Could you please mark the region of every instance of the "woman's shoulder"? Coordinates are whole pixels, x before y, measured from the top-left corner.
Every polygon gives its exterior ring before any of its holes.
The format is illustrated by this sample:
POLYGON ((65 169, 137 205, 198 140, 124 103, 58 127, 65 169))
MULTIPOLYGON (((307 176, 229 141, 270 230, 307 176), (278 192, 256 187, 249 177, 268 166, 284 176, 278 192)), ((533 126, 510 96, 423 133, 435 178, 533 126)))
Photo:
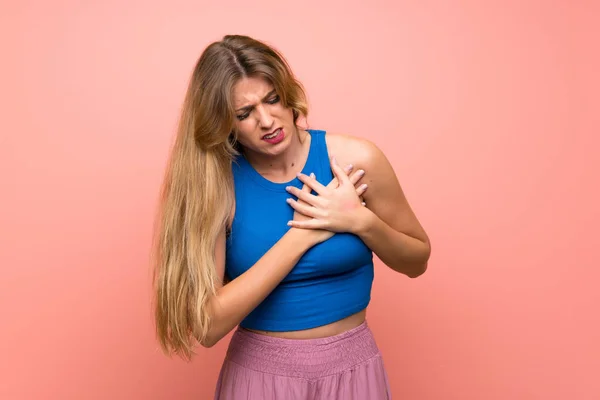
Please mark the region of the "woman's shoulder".
POLYGON ((385 157, 383 153, 377 145, 368 139, 348 134, 337 132, 330 132, 328 131, 325 136, 329 155, 336 158, 340 164, 346 164, 351 163, 360 168, 365 168, 376 163, 385 157))

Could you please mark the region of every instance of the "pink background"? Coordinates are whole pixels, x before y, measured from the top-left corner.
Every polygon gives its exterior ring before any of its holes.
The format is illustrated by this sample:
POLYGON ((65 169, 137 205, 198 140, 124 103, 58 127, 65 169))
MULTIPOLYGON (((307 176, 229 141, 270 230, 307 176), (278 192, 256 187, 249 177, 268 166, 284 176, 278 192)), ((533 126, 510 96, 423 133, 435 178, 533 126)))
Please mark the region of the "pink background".
POLYGON ((0 284, 0 399, 209 399, 228 339, 209 350, 201 349, 193 364, 166 358, 157 350, 150 312, 148 250, 156 196, 189 72, 205 45, 227 33, 245 33, 267 41, 281 49, 308 90, 311 126, 367 137, 383 148, 395 167, 411 203, 431 237, 434 249, 428 273, 414 281, 394 273, 378 262, 369 319, 385 357, 396 399, 599 399, 600 339, 598 228, 600 207, 598 145, 600 70, 598 51, 600 6, 590 1, 369 1, 367 6, 354 1, 250 2, 66 1, 4 1, 0 7, 0 168, 2 176, 0 247, 2 261, 0 284))

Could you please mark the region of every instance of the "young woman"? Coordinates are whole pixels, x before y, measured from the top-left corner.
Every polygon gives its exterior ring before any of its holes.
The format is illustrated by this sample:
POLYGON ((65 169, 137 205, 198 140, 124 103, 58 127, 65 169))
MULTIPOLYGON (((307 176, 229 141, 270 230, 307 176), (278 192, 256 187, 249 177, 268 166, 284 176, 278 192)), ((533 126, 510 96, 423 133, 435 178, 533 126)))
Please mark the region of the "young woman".
POLYGON ((299 127, 298 120, 308 114, 305 92, 281 54, 270 46, 246 36, 229 35, 207 47, 195 66, 184 102, 178 132, 165 177, 155 243, 155 314, 158 338, 164 350, 190 359, 196 342, 209 348, 235 328, 217 385, 215 399, 387 399, 391 396, 382 358, 365 318, 373 280, 373 252, 389 267, 412 278, 425 272, 430 252, 429 239, 408 204, 391 165, 381 151, 369 141, 355 137, 299 127))

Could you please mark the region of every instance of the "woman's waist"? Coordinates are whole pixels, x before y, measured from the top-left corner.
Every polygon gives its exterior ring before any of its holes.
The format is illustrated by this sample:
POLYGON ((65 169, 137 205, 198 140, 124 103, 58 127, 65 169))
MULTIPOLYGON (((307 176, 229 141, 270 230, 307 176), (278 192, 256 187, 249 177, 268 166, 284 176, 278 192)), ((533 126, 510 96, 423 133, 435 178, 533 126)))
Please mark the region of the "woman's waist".
POLYGON ((312 328, 286 331, 276 331, 264 330, 240 327, 240 329, 257 334, 277 338, 299 340, 321 339, 336 336, 352 330, 365 323, 366 317, 366 308, 353 314, 336 321, 312 328))
POLYGON ((353 326, 356 321, 363 321, 349 330, 339 325, 343 332, 330 336, 300 339, 288 337, 275 337, 241 328, 236 330, 230 342, 226 357, 229 361, 251 369, 276 375, 293 376, 308 379, 317 378, 340 372, 369 361, 380 354, 378 347, 364 317, 364 311, 345 319, 349 326, 353 326))
POLYGON ((240 323, 240 327, 275 336, 282 337, 314 338, 320 336, 329 336, 340 333, 345 329, 350 329, 364 321, 364 315, 360 318, 360 312, 367 308, 370 302, 371 280, 364 280, 357 284, 338 283, 334 285, 316 281, 313 286, 299 287, 290 287, 286 285, 280 285, 240 323))

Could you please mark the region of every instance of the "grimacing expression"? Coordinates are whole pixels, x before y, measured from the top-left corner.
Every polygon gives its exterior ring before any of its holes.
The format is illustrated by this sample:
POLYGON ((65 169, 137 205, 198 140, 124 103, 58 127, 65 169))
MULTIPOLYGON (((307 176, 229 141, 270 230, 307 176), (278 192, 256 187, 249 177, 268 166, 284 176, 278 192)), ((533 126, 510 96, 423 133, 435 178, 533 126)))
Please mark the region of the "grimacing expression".
POLYGON ((293 111, 283 105, 280 97, 271 83, 264 79, 255 77, 243 78, 234 85, 233 92, 233 104, 235 112, 235 125, 238 141, 243 147, 251 151, 271 155, 275 155, 280 153, 288 147, 295 129, 293 111))

